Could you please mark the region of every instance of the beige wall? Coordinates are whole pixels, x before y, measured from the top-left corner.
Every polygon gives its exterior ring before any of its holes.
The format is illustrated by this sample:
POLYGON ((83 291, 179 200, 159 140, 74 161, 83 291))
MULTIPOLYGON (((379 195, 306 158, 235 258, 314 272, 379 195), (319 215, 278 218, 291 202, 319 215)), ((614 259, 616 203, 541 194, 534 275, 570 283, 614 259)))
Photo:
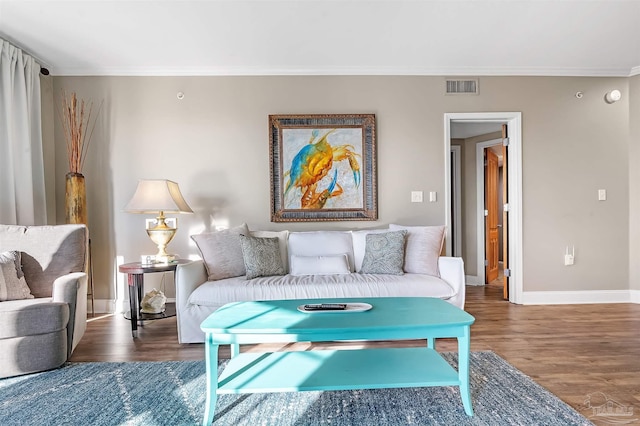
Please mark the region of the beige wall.
MULTIPOLYGON (((630 289, 640 290, 640 165, 640 75, 629 78, 629 100, 630 122, 629 153, 629 197, 630 209, 629 240, 630 289)), ((635 302, 640 302, 637 298, 635 302)))
MULTIPOLYGON (((87 179, 89 218, 94 255, 97 298, 114 298, 114 262, 118 255, 131 262, 155 249, 143 230, 146 216, 122 213, 140 178, 167 178, 177 181, 195 214, 179 216, 180 230, 169 248, 183 257, 198 254, 188 235, 216 227, 247 222, 252 229, 341 229, 382 226, 393 222, 407 224, 441 224, 445 222, 443 113, 451 112, 521 111, 523 119, 523 181, 524 291, 626 289, 629 285, 629 260, 625 254, 629 247, 628 78, 482 77, 480 96, 444 96, 442 77, 331 77, 283 77, 54 77, 53 92, 57 98, 61 89, 77 92, 82 98, 104 99, 104 107, 92 140, 84 173, 87 179), (377 118, 379 222, 270 224, 267 115, 284 113, 375 113, 377 118), (438 191, 438 203, 410 203, 410 190, 438 191), (576 245, 576 266, 562 267, 562 254, 567 243, 576 245), (624 99, 610 106, 603 101, 604 93, 613 88, 621 89, 624 99), (597 202, 598 188, 608 189, 607 202, 597 202), (574 97, 577 90, 586 93, 582 100, 574 97), (183 101, 175 98, 178 91, 186 93, 183 101)), ((63 218, 65 145, 58 125, 56 129, 56 191, 58 223, 63 218)))

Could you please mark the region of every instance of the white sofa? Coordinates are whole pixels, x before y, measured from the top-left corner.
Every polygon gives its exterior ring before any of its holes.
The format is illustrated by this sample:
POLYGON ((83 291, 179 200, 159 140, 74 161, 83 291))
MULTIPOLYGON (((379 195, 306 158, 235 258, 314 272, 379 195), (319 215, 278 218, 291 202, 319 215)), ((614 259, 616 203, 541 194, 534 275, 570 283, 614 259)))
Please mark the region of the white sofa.
POLYGON ((228 258, 220 263, 220 269, 234 269, 229 263, 238 262, 237 256, 242 257, 242 248, 236 247, 233 238, 227 240, 215 250, 207 250, 206 238, 219 236, 213 233, 194 237, 204 259, 178 265, 176 271, 176 303, 179 343, 199 343, 205 340, 199 325, 213 312, 227 303, 258 300, 387 297, 435 297, 443 299, 460 308, 464 308, 465 296, 465 276, 462 258, 439 257, 445 228, 437 226, 440 240, 433 242, 430 256, 420 250, 425 244, 419 233, 426 228, 433 229, 437 227, 407 227, 406 246, 402 265, 403 270, 420 270, 420 265, 411 264, 411 260, 422 262, 424 258, 431 257, 435 272, 423 273, 403 272, 399 275, 384 273, 362 273, 366 247, 368 234, 390 232, 390 229, 367 231, 263 232, 250 231, 244 227, 233 228, 227 236, 247 235, 278 238, 279 251, 286 274, 265 276, 248 279, 240 268, 229 277, 217 275, 215 256, 228 258), (344 257, 345 270, 331 271, 331 263, 344 257), (316 267, 321 273, 313 273, 316 267))

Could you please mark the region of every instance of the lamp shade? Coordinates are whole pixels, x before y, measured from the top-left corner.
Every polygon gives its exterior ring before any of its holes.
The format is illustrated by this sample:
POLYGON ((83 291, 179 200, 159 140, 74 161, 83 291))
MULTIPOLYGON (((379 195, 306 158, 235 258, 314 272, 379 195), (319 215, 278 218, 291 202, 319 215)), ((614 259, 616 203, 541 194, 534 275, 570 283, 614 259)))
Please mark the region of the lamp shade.
POLYGON ((181 193, 177 183, 169 180, 140 180, 136 190, 132 198, 126 206, 124 210, 129 213, 154 214, 159 212, 170 213, 193 213, 193 211, 186 202, 181 193))

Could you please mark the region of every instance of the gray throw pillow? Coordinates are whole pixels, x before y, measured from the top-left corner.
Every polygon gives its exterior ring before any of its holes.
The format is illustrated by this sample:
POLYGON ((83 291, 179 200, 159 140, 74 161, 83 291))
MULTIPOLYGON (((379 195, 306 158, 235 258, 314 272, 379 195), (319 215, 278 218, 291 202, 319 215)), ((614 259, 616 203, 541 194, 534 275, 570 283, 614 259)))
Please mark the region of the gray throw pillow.
POLYGON ((247 279, 251 279, 263 276, 285 275, 286 273, 282 261, 280 250, 279 238, 263 238, 244 235, 240 235, 240 239, 247 279))
POLYGON ((25 280, 21 265, 21 253, 18 251, 9 251, 0 253, 0 301, 18 300, 25 299, 30 299, 34 298, 25 280))
POLYGON ((240 234, 248 234, 248 230, 247 225, 243 223, 239 226, 229 229, 195 235, 190 236, 195 242, 202 256, 208 275, 208 280, 212 281, 217 280, 245 275, 245 270, 240 242, 240 234))
POLYGON ((362 267, 359 272, 369 274, 380 274, 403 275, 404 250, 405 246, 405 236, 408 231, 403 230, 381 233, 373 233, 366 235, 365 255, 364 255, 362 267))

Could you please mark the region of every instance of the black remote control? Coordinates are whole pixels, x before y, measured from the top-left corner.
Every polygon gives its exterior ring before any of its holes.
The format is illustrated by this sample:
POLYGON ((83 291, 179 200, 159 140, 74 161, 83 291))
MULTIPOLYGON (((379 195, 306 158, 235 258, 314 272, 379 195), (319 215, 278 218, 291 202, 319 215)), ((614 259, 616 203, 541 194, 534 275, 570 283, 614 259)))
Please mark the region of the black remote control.
POLYGON ((303 309, 307 311, 324 310, 345 310, 347 306, 346 304, 332 303, 324 303, 320 304, 308 304, 304 305, 303 309))

